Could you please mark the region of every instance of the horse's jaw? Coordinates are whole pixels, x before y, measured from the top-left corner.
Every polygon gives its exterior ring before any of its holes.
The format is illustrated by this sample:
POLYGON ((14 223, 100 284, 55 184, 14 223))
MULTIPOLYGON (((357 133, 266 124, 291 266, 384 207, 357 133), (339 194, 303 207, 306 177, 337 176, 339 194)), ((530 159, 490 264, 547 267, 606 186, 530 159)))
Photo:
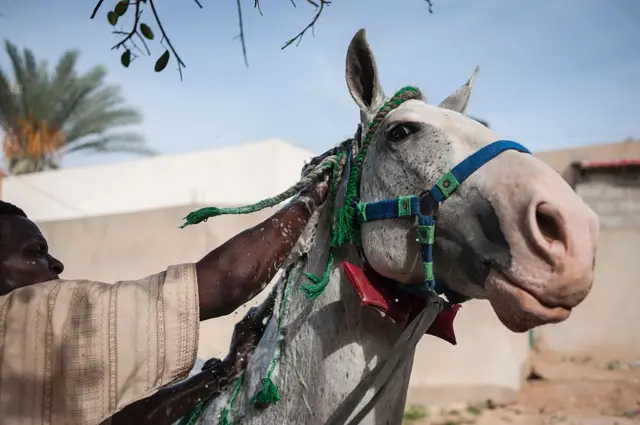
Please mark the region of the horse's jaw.
MULTIPOLYGON (((289 424, 300 423, 322 425, 367 372, 388 356, 404 325, 383 317, 374 309, 361 307, 360 300, 339 264, 342 260, 362 265, 354 249, 342 249, 335 263, 328 286, 316 300, 306 299, 300 287, 306 278, 302 277, 295 282, 289 304, 284 348, 272 380, 279 387, 280 401, 263 409, 255 409, 248 401, 262 386, 262 380, 271 361, 278 336, 277 315, 272 317, 245 373, 242 388, 235 401, 231 417, 233 424, 262 425, 277 423, 289 424)), ((411 369, 412 362, 407 362, 398 374, 394 375, 386 392, 361 424, 372 425, 401 422, 411 369)), ((324 272, 328 254, 326 248, 329 242, 328 219, 323 212, 319 219, 312 245, 305 260, 304 271, 319 275, 324 272)), ((219 424, 221 411, 226 407, 233 388, 229 388, 229 394, 216 398, 207 410, 201 423, 219 424)), ((364 403, 368 402, 369 396, 365 396, 364 403)))

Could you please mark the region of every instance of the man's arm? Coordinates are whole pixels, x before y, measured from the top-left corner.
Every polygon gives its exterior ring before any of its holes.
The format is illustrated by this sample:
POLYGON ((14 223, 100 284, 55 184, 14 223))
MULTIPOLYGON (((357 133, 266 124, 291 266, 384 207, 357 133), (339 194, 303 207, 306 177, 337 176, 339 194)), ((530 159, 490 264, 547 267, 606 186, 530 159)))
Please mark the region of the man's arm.
POLYGON ((209 253, 196 264, 200 312, 200 321, 229 314, 258 294, 271 280, 286 258, 307 224, 315 209, 323 203, 329 190, 326 182, 322 182, 315 187, 304 192, 290 203, 263 222, 237 235, 209 253))

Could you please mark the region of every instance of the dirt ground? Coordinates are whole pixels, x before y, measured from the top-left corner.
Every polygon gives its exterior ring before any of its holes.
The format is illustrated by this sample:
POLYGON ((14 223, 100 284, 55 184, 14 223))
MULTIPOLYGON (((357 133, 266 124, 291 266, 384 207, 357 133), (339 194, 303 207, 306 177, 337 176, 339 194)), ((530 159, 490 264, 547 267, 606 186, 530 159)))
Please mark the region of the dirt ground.
POLYGON ((532 370, 516 402, 506 405, 497 405, 489 399, 483 403, 452 407, 435 411, 429 411, 418 405, 406 406, 404 425, 621 425, 640 424, 640 361, 625 361, 605 359, 595 359, 590 356, 575 357, 545 356, 538 355, 532 362, 532 370))

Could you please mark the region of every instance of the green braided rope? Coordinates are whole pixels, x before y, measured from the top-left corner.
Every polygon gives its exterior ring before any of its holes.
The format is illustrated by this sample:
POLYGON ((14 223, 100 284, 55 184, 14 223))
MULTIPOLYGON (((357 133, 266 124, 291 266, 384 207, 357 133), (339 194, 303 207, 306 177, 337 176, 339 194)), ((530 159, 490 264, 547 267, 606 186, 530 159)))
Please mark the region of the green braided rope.
POLYGON ((304 273, 304 275, 311 283, 303 284, 301 288, 305 294, 305 297, 314 300, 321 295, 329 283, 331 272, 333 268, 334 258, 333 252, 330 251, 326 267, 323 274, 320 276, 310 273, 304 273))
POLYGON ((180 227, 180 228, 199 223, 216 216, 225 215, 232 215, 247 214, 260 211, 266 208, 275 206, 286 200, 315 183, 319 180, 327 169, 334 167, 334 161, 330 160, 326 160, 316 168, 290 188, 276 196, 262 200, 256 203, 239 207, 225 208, 207 207, 191 212, 184 218, 185 222, 180 227))
POLYGON ((278 338, 275 350, 266 372, 262 380, 262 389, 251 398, 250 403, 255 407, 261 408, 277 402, 280 400, 279 390, 273 381, 273 374, 281 356, 285 343, 285 334, 286 318, 288 313, 290 300, 294 283, 299 276, 302 269, 300 261, 289 267, 289 273, 285 281, 279 314, 278 331, 278 338))
POLYGON ((351 167, 348 183, 345 194, 344 204, 338 213, 336 230, 332 236, 331 247, 339 247, 348 242, 354 242, 355 238, 355 226, 354 222, 356 210, 353 204, 357 197, 361 174, 361 168, 368 151, 369 146, 372 138, 381 123, 389 113, 406 101, 410 99, 422 98, 421 92, 416 88, 408 86, 401 89, 387 102, 380 108, 370 124, 363 140, 360 150, 351 167))
POLYGON ((244 374, 242 374, 236 381, 233 393, 224 409, 222 411, 220 416, 219 425, 232 425, 231 411, 232 411, 234 405, 243 383, 244 374))

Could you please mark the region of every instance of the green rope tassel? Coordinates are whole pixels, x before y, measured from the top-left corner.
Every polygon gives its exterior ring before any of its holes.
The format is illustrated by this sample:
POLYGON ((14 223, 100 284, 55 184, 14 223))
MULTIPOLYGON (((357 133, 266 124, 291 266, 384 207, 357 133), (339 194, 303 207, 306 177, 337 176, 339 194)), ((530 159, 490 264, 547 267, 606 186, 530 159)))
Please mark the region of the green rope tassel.
POLYGON ((262 381, 262 388, 257 394, 253 396, 250 402, 254 407, 261 408, 280 401, 280 395, 279 390, 273 381, 273 374, 281 356, 285 343, 285 331, 286 319, 289 309, 289 303, 291 296, 294 283, 300 275, 301 267, 299 261, 290 267, 287 279, 286 279, 280 308, 280 312, 278 326, 278 341, 268 368, 262 381))
POLYGON ((243 373, 236 381, 235 387, 231 397, 227 405, 223 410, 220 417, 219 425, 232 425, 231 412, 235 403, 237 397, 242 386, 244 375, 243 373))
POLYGON ((301 288, 304 293, 306 298, 314 300, 320 296, 323 292, 327 286, 330 280, 330 276, 333 269, 334 257, 332 252, 330 252, 327 264, 324 273, 320 276, 315 275, 311 273, 304 273, 304 276, 308 278, 311 283, 303 284, 301 288))
POLYGON ((271 404, 277 403, 280 399, 279 389, 274 383, 270 377, 262 378, 262 383, 263 387, 251 400, 251 404, 255 407, 261 408, 271 404))

